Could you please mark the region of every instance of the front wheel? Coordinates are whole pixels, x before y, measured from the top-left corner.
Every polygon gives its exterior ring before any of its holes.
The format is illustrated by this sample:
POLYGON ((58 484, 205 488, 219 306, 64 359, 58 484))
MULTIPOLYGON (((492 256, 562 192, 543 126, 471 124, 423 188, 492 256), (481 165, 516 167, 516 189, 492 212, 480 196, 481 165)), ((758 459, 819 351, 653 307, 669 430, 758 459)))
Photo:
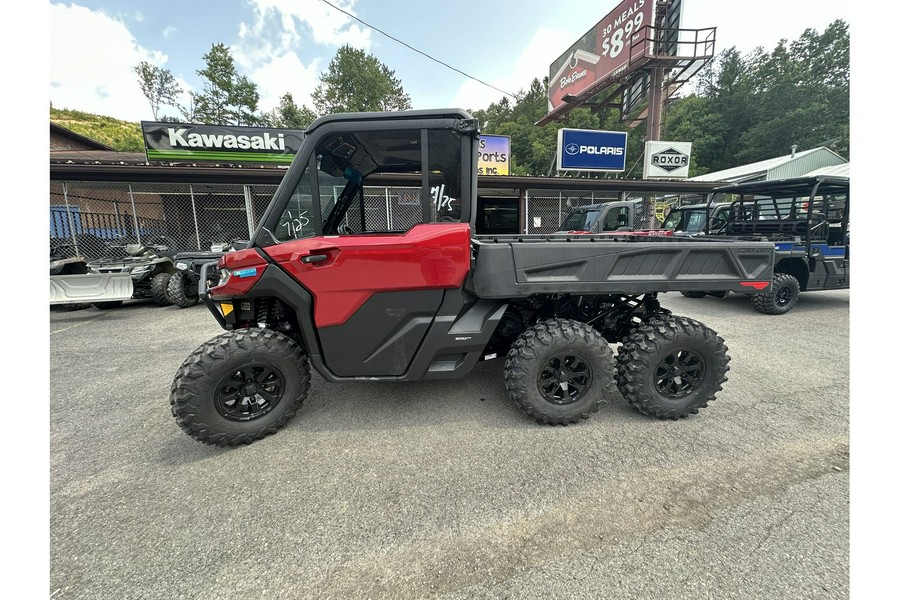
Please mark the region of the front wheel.
POLYGON ((654 320, 640 327, 624 339, 617 360, 616 381, 624 399, 642 413, 664 419, 679 419, 698 412, 713 400, 725 381, 730 358, 723 340, 711 329, 691 318, 673 317, 654 320))
POLYGON ((611 398, 615 393, 614 373, 615 367, 614 358, 607 342, 594 328, 578 321, 563 319, 550 319, 528 328, 521 334, 508 352, 504 373, 507 390, 511 398, 523 412, 542 423, 566 425, 587 418, 598 409, 600 403, 611 398))
POLYGON ((191 437, 206 444, 225 446, 251 443, 275 432, 294 416, 307 396, 310 383, 309 363, 306 354, 294 340, 280 333, 263 329, 244 329, 225 332, 201 346, 187 358, 176 373, 171 390, 171 409, 178 425, 191 437))
POLYGON ((172 274, 166 272, 162 272, 153 276, 151 280, 151 295, 154 302, 159 306, 168 306, 172 304, 167 294, 167 287, 172 274))
POLYGON ((196 305, 199 301, 199 297, 196 285, 192 284, 187 274, 183 271, 178 271, 169 279, 167 287, 167 295, 170 301, 175 305, 181 308, 187 308, 196 305))
POLYGON ((799 281, 794 276, 784 273, 776 273, 770 287, 767 291, 753 294, 751 300, 754 309, 764 314, 779 315, 786 313, 796 304, 800 291, 799 281))

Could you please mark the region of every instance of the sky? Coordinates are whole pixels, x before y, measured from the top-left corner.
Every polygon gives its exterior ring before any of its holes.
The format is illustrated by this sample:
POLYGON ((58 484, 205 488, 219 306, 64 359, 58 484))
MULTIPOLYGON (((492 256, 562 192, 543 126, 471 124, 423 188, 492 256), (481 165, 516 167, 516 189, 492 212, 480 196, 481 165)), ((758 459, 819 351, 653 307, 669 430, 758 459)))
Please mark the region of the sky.
MULTIPOLYGON (((229 46, 239 72, 258 85, 261 110, 272 110, 282 95, 290 91, 296 103, 313 107, 310 95, 339 47, 346 44, 366 50, 394 71, 416 109, 454 107, 477 110, 503 98, 502 91, 514 94, 527 89, 533 79, 547 77, 551 63, 620 3, 615 0, 497 0, 490 2, 470 0, 327 0, 376 28, 476 79, 467 78, 337 11, 322 0, 155 0, 81 0, 48 3, 50 96, 53 107, 75 109, 131 121, 152 120, 151 110, 139 87, 133 67, 143 60, 170 70, 184 89, 202 90, 202 80, 195 72, 205 66, 203 57, 216 42, 229 46)), ((728 0, 683 0, 682 28, 717 28, 716 52, 733 46, 747 53, 757 47, 772 49, 780 39, 795 40, 809 27, 821 32, 837 18, 850 22, 850 2, 832 0, 755 0, 751 10, 736 10, 739 3, 728 0)), ((175 109, 165 108, 160 113, 177 116, 175 109)))

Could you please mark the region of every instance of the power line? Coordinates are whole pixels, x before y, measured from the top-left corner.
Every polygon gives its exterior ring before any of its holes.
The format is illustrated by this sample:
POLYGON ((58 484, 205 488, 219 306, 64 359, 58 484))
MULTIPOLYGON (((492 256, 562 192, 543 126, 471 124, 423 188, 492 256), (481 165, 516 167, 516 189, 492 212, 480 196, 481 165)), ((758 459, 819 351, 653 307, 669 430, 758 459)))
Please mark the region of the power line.
POLYGON ((320 0, 324 3, 347 16, 393 40, 433 61, 438 63, 470 79, 482 84, 516 100, 521 99, 518 95, 507 92, 478 78, 468 74, 418 49, 372 25, 366 22, 354 15, 326 0, 320 0))

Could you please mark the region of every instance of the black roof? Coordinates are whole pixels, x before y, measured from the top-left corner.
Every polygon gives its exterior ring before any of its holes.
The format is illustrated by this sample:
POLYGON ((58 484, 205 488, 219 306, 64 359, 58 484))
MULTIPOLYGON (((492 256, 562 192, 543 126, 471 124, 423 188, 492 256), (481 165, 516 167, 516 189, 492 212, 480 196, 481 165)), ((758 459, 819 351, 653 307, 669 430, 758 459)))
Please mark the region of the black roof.
POLYGON ((720 193, 751 195, 772 195, 779 194, 799 196, 811 194, 814 186, 818 183, 817 194, 829 195, 849 193, 849 178, 836 176, 820 175, 809 177, 801 177, 786 179, 724 185, 717 188, 713 191, 720 193))

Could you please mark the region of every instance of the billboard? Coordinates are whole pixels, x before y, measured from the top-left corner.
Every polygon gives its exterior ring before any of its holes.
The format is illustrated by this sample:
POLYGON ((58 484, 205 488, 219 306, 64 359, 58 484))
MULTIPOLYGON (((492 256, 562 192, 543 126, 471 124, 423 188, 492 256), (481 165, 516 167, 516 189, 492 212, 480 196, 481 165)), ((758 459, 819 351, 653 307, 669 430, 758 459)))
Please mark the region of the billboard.
POLYGON ((478 163, 478 175, 509 175, 509 170, 511 141, 509 136, 487 135, 479 135, 478 163))
POLYGON ((643 173, 644 179, 664 178, 669 179, 684 179, 688 177, 692 142, 646 141, 645 146, 643 173))
POLYGON ((609 171, 620 172, 625 170, 627 138, 627 133, 563 128, 558 131, 557 156, 557 169, 561 171, 566 170, 597 171, 609 171))
POLYGON ((141 124, 148 162, 153 161, 205 161, 228 162, 258 162, 289 165, 299 148, 305 133, 301 130, 236 126, 226 126, 142 121, 141 124))
POLYGON ((570 96, 577 97, 585 93, 594 85, 614 76, 624 74, 628 69, 631 60, 650 53, 648 32, 653 24, 655 2, 648 0, 625 0, 592 28, 577 42, 551 64, 549 76, 549 112, 566 104, 565 97, 570 96))

